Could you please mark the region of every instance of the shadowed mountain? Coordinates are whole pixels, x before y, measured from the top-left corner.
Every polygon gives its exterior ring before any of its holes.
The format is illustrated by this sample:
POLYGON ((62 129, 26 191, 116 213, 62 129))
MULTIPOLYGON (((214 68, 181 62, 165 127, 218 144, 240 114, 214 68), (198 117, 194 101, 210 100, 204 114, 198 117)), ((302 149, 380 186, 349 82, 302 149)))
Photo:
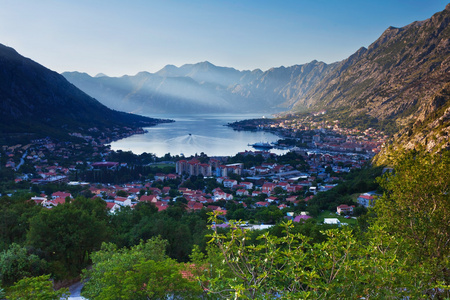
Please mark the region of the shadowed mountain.
POLYGON ((108 128, 129 126, 136 127, 153 125, 161 121, 156 119, 148 118, 111 110, 96 100, 86 94, 67 81, 63 76, 46 68, 31 60, 20 55, 13 49, 0 44, 0 95, 1 99, 0 110, 1 137, 6 138, 14 136, 26 136, 34 138, 49 136, 54 137, 64 137, 70 132, 88 132, 89 128, 96 127, 100 130, 108 128))

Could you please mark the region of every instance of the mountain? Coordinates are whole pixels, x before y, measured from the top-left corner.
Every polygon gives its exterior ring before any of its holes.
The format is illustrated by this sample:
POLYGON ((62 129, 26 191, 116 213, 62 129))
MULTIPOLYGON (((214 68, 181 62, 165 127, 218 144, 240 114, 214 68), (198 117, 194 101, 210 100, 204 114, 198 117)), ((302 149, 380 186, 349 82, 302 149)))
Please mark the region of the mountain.
POLYGON ((250 113, 254 112, 273 113, 285 110, 286 97, 296 93, 289 88, 292 83, 304 84, 300 90, 309 90, 311 86, 333 66, 315 61, 308 64, 289 67, 273 68, 265 72, 258 69, 251 71, 239 71, 233 68, 219 67, 207 62, 188 64, 178 67, 169 64, 156 73, 141 72, 133 76, 112 77, 102 76, 92 77, 85 73, 67 72, 62 74, 66 79, 107 106, 119 110, 146 113, 150 110, 159 113, 180 113, 184 114, 228 112, 241 113, 250 113))
POLYGON ((338 63, 336 69, 328 74, 313 88, 309 92, 290 100, 293 105, 293 111, 297 111, 326 109, 332 117, 351 121, 357 120, 366 124, 384 125, 385 129, 391 127, 392 132, 400 130, 396 138, 406 134, 409 138, 404 138, 403 144, 410 148, 414 147, 414 140, 428 146, 440 144, 448 148, 449 116, 448 108, 450 99, 449 94, 450 70, 450 3, 443 11, 437 13, 427 20, 414 22, 402 28, 389 27, 379 38, 366 49, 362 48, 347 59, 338 63), (439 132, 430 129, 427 124, 433 124, 439 119, 439 132), (436 139, 441 142, 428 143, 432 139, 436 139), (425 127, 428 133, 424 134, 425 127))
POLYGON ((363 115, 380 121, 387 120, 395 122, 399 127, 423 120, 440 106, 433 102, 434 96, 439 93, 450 81, 450 4, 445 10, 436 14, 427 20, 413 23, 401 28, 390 27, 373 43, 367 49, 362 48, 347 59, 339 63, 336 69, 323 78, 314 88, 300 97, 292 99, 294 110, 302 110, 306 108, 321 109, 326 108, 331 111, 339 111, 349 116, 363 115))
POLYGON ((378 39, 367 48, 362 47, 347 59, 330 64, 316 61, 301 65, 273 68, 268 70, 240 71, 232 68, 218 67, 208 62, 178 66, 169 65, 155 73, 141 72, 136 75, 113 78, 105 76, 93 78, 86 74, 68 73, 63 74, 68 80, 106 105, 119 110, 146 112, 150 110, 160 113, 203 113, 234 112, 245 113, 254 112, 275 113, 285 111, 291 114, 327 110, 326 118, 339 120, 344 127, 377 127, 391 134, 398 133, 397 137, 408 136, 404 143, 415 140, 427 144, 432 139, 437 139, 439 144, 444 144, 448 133, 448 85, 450 81, 450 3, 443 11, 437 13, 427 20, 414 22, 402 28, 389 27, 378 39), (430 129, 436 120, 440 120, 439 132, 430 129), (426 135, 419 130, 427 128, 426 135))
POLYGON ((20 55, 13 49, 0 44, 0 121, 1 127, 0 136, 3 140, 13 137, 23 137, 36 138, 49 136, 54 137, 64 137, 70 132, 83 132, 87 133, 89 128, 97 127, 100 131, 108 128, 129 126, 134 128, 153 125, 159 122, 158 120, 111 110, 70 83, 61 75, 46 68, 31 60, 20 55))

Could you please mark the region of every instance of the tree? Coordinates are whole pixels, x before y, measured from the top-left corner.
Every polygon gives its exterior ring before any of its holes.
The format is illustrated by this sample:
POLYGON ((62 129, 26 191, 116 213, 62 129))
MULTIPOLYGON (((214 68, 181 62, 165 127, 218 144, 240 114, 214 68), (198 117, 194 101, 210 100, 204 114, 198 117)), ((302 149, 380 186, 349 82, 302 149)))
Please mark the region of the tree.
POLYGON ((43 275, 38 277, 28 277, 21 280, 12 286, 7 294, 8 299, 33 300, 53 300, 68 299, 69 290, 65 288, 55 291, 52 283, 50 280, 50 275, 43 275))
POLYGON ((103 244, 101 250, 92 255, 93 267, 89 270, 83 270, 83 276, 85 279, 89 278, 82 292, 83 296, 89 299, 164 299, 167 295, 188 297, 189 296, 196 297, 201 291, 197 283, 193 281, 190 281, 183 277, 181 271, 181 265, 170 259, 165 255, 165 249, 168 243, 157 236, 129 249, 125 248, 119 249, 112 244, 103 244))
POLYGON ((79 197, 68 203, 56 206, 50 210, 43 210, 31 220, 27 240, 28 244, 36 248, 40 249, 46 253, 48 260, 51 264, 54 272, 59 276, 72 276, 77 274, 88 262, 88 258, 90 253, 100 248, 102 242, 106 240, 108 234, 106 210, 99 210, 98 204, 102 203, 95 200, 89 200, 79 197))
POLYGON ((47 262, 34 254, 29 254, 26 248, 14 243, 13 242, 8 249, 0 253, 0 279, 3 285, 7 286, 11 285, 24 277, 27 277, 40 275, 46 270, 47 266, 47 262))
POLYGON ((274 194, 278 195, 283 193, 284 192, 283 188, 282 188, 278 186, 276 188, 275 186, 273 193, 274 191, 274 194))
POLYGON ((42 207, 37 205, 32 201, 28 201, 31 197, 29 193, 24 195, 17 195, 10 197, 6 196, 0 197, 0 250, 4 250, 8 248, 10 244, 15 243, 22 244, 26 238, 26 232, 28 229, 30 220, 34 215, 38 214, 42 207))
MULTIPOLYGON (((176 299, 198 299, 202 292, 200 286, 194 281, 189 280, 183 276, 181 267, 182 266, 172 259, 166 259, 161 261, 148 260, 136 264, 121 277, 121 289, 116 293, 111 294, 111 300, 121 294, 121 299, 128 299, 132 300, 139 299, 165 299, 169 298, 176 299)), ((109 299, 107 295, 102 295, 101 299, 109 299)))
MULTIPOLYGON (((311 243, 311 239, 295 231, 294 225, 290 221, 282 224, 284 231, 276 236, 267 231, 259 233, 256 241, 251 241, 251 231, 240 228, 240 223, 230 222, 230 230, 223 232, 216 230, 212 233, 210 242, 219 251, 211 251, 216 260, 209 260, 195 252, 192 257, 197 265, 202 265, 206 271, 198 275, 199 282, 207 285, 210 295, 226 298, 253 299, 271 299, 277 297, 285 299, 356 299, 360 298, 371 299, 423 298, 424 292, 430 287, 438 291, 449 292, 449 287, 442 283, 431 285, 423 281, 420 275, 427 271, 425 266, 415 265, 413 273, 407 257, 397 256, 403 246, 401 239, 387 234, 384 227, 373 225, 363 237, 358 239, 349 228, 323 230, 326 239, 319 242, 311 243)), ((212 215, 211 222, 219 222, 216 215, 212 215)))
POLYGON ((120 191, 117 191, 116 195, 122 197, 127 197, 128 195, 128 193, 127 192, 123 190, 118 190, 120 191))
POLYGON ((450 152, 446 151, 440 154, 433 155, 423 151, 413 151, 397 154, 393 161, 394 172, 386 174, 378 180, 384 191, 383 196, 377 199, 375 208, 378 218, 377 223, 385 225, 388 234, 402 239, 404 247, 403 254, 408 258, 409 264, 415 268, 417 265, 426 266, 429 274, 422 279, 432 285, 442 281, 445 285, 450 285, 450 167, 450 152))

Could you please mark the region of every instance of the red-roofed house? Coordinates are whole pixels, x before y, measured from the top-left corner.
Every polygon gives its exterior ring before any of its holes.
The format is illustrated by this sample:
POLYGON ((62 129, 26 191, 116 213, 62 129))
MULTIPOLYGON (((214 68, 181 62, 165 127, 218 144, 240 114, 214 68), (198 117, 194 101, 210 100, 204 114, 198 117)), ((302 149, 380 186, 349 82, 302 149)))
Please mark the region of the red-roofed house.
POLYGON ((337 207, 337 213, 340 214, 344 213, 345 214, 352 214, 353 212, 354 205, 350 206, 344 204, 337 207))
POLYGON ((374 196, 373 196, 369 194, 362 194, 357 198, 357 202, 362 205, 366 207, 372 207, 374 205, 375 201, 374 196))
POLYGON ((237 181, 232 179, 224 179, 223 182, 224 187, 231 188, 236 185, 237 185, 237 181))
POLYGON ((282 188, 282 189, 286 191, 290 186, 290 184, 286 182, 279 182, 277 185, 277 186, 282 188))
POLYGON ((272 191, 273 191, 276 186, 276 184, 272 183, 264 183, 262 187, 262 192, 268 195, 270 195, 272 191))
POLYGON ((52 194, 52 199, 60 198, 65 199, 67 197, 72 198, 72 195, 69 193, 59 191, 52 194))
POLYGON ((154 195, 143 195, 139 200, 139 201, 144 202, 153 202, 153 203, 158 201, 158 197, 154 195))
POLYGON ((195 201, 189 201, 187 205, 188 209, 192 211, 200 210, 203 209, 203 204, 195 201))
POLYGON ((291 196, 287 198, 286 197, 286 201, 291 202, 296 202, 297 200, 297 196, 291 196))
POLYGON ((240 189, 236 191, 236 195, 241 196, 248 196, 249 194, 247 190, 243 189, 240 189))
POLYGON ((244 186, 245 189, 252 189, 253 187, 253 183, 251 182, 241 182, 240 185, 244 186))
POLYGON ((266 200, 271 203, 271 202, 278 201, 278 198, 276 197, 268 197, 266 200))
POLYGON ((117 196, 114 199, 114 203, 115 203, 122 206, 131 206, 131 199, 125 197, 121 197, 117 196))
POLYGON ((43 205, 48 208, 52 208, 50 207, 55 206, 66 203, 65 198, 58 197, 60 198, 57 198, 43 202, 43 205))
POLYGON ((158 181, 164 181, 166 179, 166 175, 162 173, 156 173, 154 177, 155 180, 158 181))
POLYGON ((252 193, 252 197, 256 197, 260 195, 261 193, 261 191, 253 191, 252 193))
POLYGON ((214 201, 223 200, 232 200, 233 198, 233 196, 224 192, 219 188, 216 188, 213 192, 213 199, 214 201))
POLYGON ((108 209, 110 213, 114 213, 121 208, 120 207, 118 204, 117 204, 113 202, 108 202, 106 203, 107 209, 108 209))

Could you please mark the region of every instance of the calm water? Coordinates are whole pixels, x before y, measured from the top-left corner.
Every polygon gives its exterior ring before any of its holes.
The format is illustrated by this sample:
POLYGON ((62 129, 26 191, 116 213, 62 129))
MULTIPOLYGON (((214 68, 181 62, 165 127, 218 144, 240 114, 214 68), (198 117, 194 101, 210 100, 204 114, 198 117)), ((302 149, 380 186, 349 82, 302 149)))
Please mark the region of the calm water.
MULTIPOLYGON (((136 154, 140 154, 144 152, 152 153, 159 157, 161 157, 168 153, 172 155, 179 155, 183 154, 186 156, 194 155, 203 152, 209 156, 231 156, 245 150, 256 150, 247 144, 259 142, 274 142, 279 139, 276 135, 260 131, 254 132, 235 131, 229 127, 225 126, 228 123, 239 120, 262 117, 262 115, 247 115, 206 115, 184 116, 176 116, 160 115, 151 117, 174 119, 175 123, 167 123, 158 125, 154 127, 144 128, 149 131, 146 134, 136 135, 111 143, 111 149, 115 150, 130 151, 136 154)), ((280 154, 286 151, 271 149, 270 152, 280 154)))

